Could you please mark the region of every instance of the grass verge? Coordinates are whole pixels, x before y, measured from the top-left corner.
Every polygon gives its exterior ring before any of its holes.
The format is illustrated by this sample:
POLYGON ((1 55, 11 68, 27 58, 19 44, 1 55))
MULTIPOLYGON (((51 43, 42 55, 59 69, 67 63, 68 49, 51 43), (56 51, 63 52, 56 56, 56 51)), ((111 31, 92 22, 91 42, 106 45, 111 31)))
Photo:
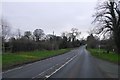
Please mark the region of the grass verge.
POLYGON ((22 65, 28 63, 34 62, 40 60, 41 60, 54 56, 62 54, 71 50, 72 49, 62 49, 58 50, 46 51, 36 51, 26 52, 12 53, 6 53, 2 55, 2 69, 5 70, 12 68, 16 66, 22 65))
POLYGON ((100 50, 98 49, 88 49, 92 55, 98 58, 109 61, 115 63, 120 64, 120 58, 119 60, 120 56, 120 55, 113 52, 108 53, 107 54, 105 50, 101 49, 100 50))

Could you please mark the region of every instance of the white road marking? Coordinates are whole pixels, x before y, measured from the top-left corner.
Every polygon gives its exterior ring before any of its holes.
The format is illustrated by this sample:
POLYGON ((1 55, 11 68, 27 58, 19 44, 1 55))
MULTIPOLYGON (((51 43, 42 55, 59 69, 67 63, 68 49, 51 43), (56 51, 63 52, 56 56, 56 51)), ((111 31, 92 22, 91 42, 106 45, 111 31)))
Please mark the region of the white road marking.
MULTIPOLYGON (((22 67, 27 67, 40 62, 45 61, 43 60, 39 61, 38 61, 24 65, 19 67, 8 70, 0 73, 1 74, 5 73, 19 69, 24 68, 22 67)), ((44 59, 46 60, 50 60, 49 57, 48 59, 44 59)), ((51 57, 51 59, 52 59, 52 58, 51 57)))
POLYGON ((66 60, 69 59, 68 57, 66 60))
POLYGON ((51 69, 52 69, 56 66, 52 66, 52 67, 44 71, 37 75, 31 78, 33 79, 43 74, 51 69))
MULTIPOLYGON (((44 76, 47 78, 49 78, 51 76, 63 67, 76 57, 77 55, 73 57, 60 67, 53 72, 52 74, 44 76)), ((57 65, 53 66, 50 68, 44 71, 37 75, 33 77, 32 78, 32 79, 36 78, 41 75, 48 71, 48 70, 52 69, 56 66, 60 64, 55 64, 57 65)))
POLYGON ((12 69, 8 70, 4 72, 1 73, 5 73, 15 70, 20 69, 24 66, 22 66, 12 69))
MULTIPOLYGON (((1 74, 5 73, 19 69, 23 68, 24 67, 33 65, 33 64, 41 62, 47 60, 53 59, 54 57, 46 59, 39 61, 38 61, 24 65, 19 67, 8 70, 0 73, 1 74)), ((39 74, 39 75, 44 73, 45 71, 39 74)), ((52 66, 51 69, 54 67, 56 66, 52 66)), ((48 71, 50 69, 49 67, 48 71)), ((55 64, 58 65, 60 64, 55 64)), ((68 53, 69 53, 69 52, 68 51, 68 53)), ((74 55, 74 57, 75 57, 75 56, 74 55)), ((71 59, 72 59, 72 58, 71 57, 71 59)), ((46 69, 46 71, 47 71, 47 70, 46 69)))
POLYGON ((56 64, 56 66, 58 65, 60 64, 56 64))
POLYGON ((24 67, 30 66, 34 64, 35 63, 41 62, 42 61, 38 61, 36 62, 35 62, 28 64, 15 68, 2 72, 2 73, 6 73, 12 71, 23 68, 24 67))
POLYGON ((49 78, 51 76, 46 76, 44 77, 49 78))
POLYGON ((50 77, 62 68, 75 58, 77 55, 76 55, 73 57, 60 67, 53 72, 49 75, 44 76, 46 77, 46 79, 50 77))
POLYGON ((47 69, 48 70, 44 71, 41 73, 31 78, 33 79, 43 74, 47 71, 49 70, 47 69))
POLYGON ((53 69, 53 67, 49 68, 52 69, 53 69))

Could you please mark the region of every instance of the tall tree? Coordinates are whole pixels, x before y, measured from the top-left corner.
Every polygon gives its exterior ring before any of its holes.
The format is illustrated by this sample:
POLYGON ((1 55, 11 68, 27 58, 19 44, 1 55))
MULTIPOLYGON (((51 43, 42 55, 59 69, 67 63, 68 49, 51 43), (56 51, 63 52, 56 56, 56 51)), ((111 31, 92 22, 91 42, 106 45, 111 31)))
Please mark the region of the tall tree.
POLYGON ((94 23, 95 21, 98 25, 97 29, 98 27, 98 32, 96 33, 101 33, 105 34, 109 32, 111 33, 112 32, 114 39, 115 42, 117 47, 118 53, 120 53, 120 7, 119 9, 120 2, 119 2, 115 0, 108 0, 106 1, 100 5, 96 8, 97 10, 96 14, 94 15, 95 17, 94 23))
POLYGON ((45 35, 43 30, 41 29, 36 29, 36 31, 35 29, 33 33, 36 38, 36 41, 39 41, 41 39, 43 39, 41 38, 45 35))
POLYGON ((96 48, 97 46, 97 41, 93 35, 94 34, 90 34, 87 38, 87 46, 90 48, 96 48))
POLYGON ((2 40, 4 40, 8 39, 8 36, 9 38, 11 28, 9 23, 4 19, 1 19, 2 32, 2 40))
POLYGON ((76 39, 77 37, 78 36, 82 33, 80 32, 79 32, 77 28, 72 28, 71 30, 71 34, 70 32, 73 43, 76 39))
POLYGON ((30 31, 26 31, 25 33, 24 31, 24 36, 28 38, 29 39, 32 34, 30 31))
POLYGON ((18 28, 16 31, 16 37, 19 39, 22 37, 21 32, 20 28, 19 30, 18 28))
POLYGON ((2 50, 4 53, 5 49, 5 41, 9 38, 10 34, 10 30, 11 30, 10 24, 4 19, 2 17, 1 21, 2 33, 2 50))

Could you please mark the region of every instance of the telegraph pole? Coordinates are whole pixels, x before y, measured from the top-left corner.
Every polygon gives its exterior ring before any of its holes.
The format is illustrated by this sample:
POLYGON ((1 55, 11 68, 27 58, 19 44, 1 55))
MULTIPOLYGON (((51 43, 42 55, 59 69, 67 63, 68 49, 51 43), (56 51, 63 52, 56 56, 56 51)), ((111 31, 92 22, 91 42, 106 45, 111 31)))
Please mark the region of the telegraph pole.
POLYGON ((99 56, 100 54, 100 47, 101 49, 100 43, 98 47, 99 47, 99 56))
POLYGON ((54 30, 53 32, 53 37, 52 46, 52 50, 54 50, 54 30))

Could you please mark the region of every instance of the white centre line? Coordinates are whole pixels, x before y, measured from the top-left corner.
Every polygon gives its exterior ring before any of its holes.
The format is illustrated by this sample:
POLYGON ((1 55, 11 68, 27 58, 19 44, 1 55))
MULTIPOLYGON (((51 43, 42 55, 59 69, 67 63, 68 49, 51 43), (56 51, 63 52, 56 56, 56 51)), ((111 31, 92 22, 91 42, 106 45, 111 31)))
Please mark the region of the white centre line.
POLYGON ((76 57, 78 55, 76 55, 73 57, 60 67, 53 72, 49 75, 44 76, 46 77, 46 79, 50 77, 57 72, 66 65, 76 57))
MULTIPOLYGON (((56 66, 53 66, 48 69, 35 76, 33 77, 32 78, 32 79, 36 78, 41 75, 50 70, 54 68, 56 66)), ((57 63, 56 65, 58 65, 57 63)))
MULTIPOLYGON (((59 70, 65 66, 67 64, 74 59, 77 55, 75 55, 75 56, 71 58, 71 59, 66 62, 61 66, 49 75, 44 76, 47 78, 48 78, 54 74, 59 70)), ((55 64, 57 65, 53 66, 46 70, 37 75, 33 77, 32 78, 32 79, 36 78, 41 75, 50 70, 51 69, 52 69, 56 66, 60 64, 55 64)))

